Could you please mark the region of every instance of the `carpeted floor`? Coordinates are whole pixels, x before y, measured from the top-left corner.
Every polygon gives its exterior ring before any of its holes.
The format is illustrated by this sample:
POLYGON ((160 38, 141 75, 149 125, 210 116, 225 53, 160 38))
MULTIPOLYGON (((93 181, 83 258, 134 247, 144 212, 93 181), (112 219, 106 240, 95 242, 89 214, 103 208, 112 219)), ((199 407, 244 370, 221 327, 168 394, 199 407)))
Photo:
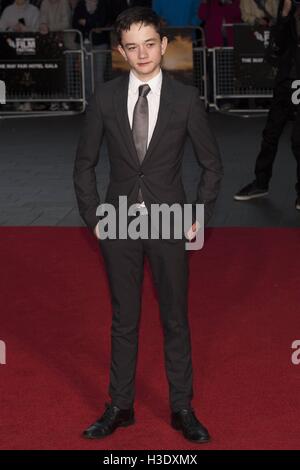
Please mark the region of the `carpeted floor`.
MULTIPOLYGON (((120 429, 103 441, 85 441, 80 436, 81 431, 102 414, 107 396, 109 361, 111 311, 107 283, 101 256, 96 241, 85 228, 31 227, 0 227, 1 289, 1 313, 0 340, 5 341, 7 350, 7 365, 0 365, 0 392, 1 398, 0 449, 195 449, 200 447, 189 443, 169 425, 168 388, 164 369, 162 335, 158 309, 149 271, 146 265, 136 389, 136 424, 126 429, 120 429)), ((299 251, 300 231, 296 228, 216 228, 207 230, 204 250, 190 254, 190 322, 192 335, 195 395, 193 405, 198 416, 208 428, 213 438, 213 442, 200 448, 210 449, 299 449, 300 416, 300 367, 291 363, 291 343, 300 337, 299 251)))

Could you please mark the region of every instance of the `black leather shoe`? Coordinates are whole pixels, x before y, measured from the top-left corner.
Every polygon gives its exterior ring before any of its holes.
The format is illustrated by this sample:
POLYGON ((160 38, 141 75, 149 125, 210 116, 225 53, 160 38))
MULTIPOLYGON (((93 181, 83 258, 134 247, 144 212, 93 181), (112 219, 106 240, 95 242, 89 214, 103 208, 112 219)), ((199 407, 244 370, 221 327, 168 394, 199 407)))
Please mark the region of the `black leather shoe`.
POLYGON ((200 423, 192 409, 183 409, 177 412, 172 412, 171 419, 171 424, 174 429, 182 431, 184 437, 189 440, 195 442, 202 443, 206 443, 210 441, 210 436, 206 428, 200 423))
POLYGON ((103 438, 111 434, 119 427, 126 427, 131 425, 135 422, 133 409, 122 410, 116 406, 106 403, 106 409, 103 415, 96 422, 86 429, 83 433, 83 437, 90 439, 98 439, 103 438))

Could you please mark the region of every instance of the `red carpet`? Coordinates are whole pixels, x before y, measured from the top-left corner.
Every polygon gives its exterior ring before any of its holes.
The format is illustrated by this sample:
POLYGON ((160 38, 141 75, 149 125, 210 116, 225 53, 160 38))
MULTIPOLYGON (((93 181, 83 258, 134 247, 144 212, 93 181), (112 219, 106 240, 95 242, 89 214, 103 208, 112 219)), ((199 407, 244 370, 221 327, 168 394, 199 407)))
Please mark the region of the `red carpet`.
MULTIPOLYGON (((8 228, 2 227, 0 232, 1 286, 1 311, 0 340, 5 341, 7 349, 7 365, 0 365, 0 394, 1 398, 0 449, 197 449, 169 426, 168 391, 163 362, 162 335, 158 310, 149 273, 145 277, 137 379, 136 424, 127 429, 120 429, 103 441, 85 441, 80 436, 81 431, 103 412, 104 402, 108 400, 107 389, 108 383, 111 311, 105 274, 97 243, 85 228, 8 228)), ((192 403, 198 416, 209 428, 214 441, 201 449, 300 449, 300 367, 291 363, 291 343, 300 337, 300 229, 208 229, 205 249, 190 255, 190 322, 192 334, 195 397, 192 403)))

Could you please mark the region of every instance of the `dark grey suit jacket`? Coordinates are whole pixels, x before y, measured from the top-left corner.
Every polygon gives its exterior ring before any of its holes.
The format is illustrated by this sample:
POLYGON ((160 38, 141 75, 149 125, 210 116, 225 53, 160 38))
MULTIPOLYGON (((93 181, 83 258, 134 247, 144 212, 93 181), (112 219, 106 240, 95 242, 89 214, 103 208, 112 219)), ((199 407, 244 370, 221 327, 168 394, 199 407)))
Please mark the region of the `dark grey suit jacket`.
POLYGON ((217 143, 209 127, 205 110, 196 88, 182 84, 163 73, 160 106, 156 126, 145 157, 141 166, 136 151, 128 118, 127 105, 129 74, 100 85, 89 104, 78 146, 74 170, 74 183, 80 214, 89 227, 95 228, 99 219, 95 213, 100 201, 97 190, 95 168, 99 159, 99 151, 104 135, 106 136, 111 169, 109 187, 104 201, 117 206, 119 196, 124 195, 128 197, 128 206, 137 202, 138 191, 140 186, 144 200, 149 212, 151 203, 184 204, 186 199, 181 177, 181 170, 184 147, 187 136, 191 139, 196 157, 203 171, 198 185, 196 203, 205 203, 205 223, 209 220, 217 197, 223 172, 217 143))

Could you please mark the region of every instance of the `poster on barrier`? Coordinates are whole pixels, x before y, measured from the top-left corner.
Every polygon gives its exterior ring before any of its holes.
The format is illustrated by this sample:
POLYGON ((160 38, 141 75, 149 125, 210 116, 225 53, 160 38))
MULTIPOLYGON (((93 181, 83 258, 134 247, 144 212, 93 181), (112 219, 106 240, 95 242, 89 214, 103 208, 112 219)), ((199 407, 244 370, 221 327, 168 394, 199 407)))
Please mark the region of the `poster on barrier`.
POLYGON ((234 73, 236 86, 240 88, 272 88, 276 73, 276 68, 273 67, 264 60, 267 46, 268 48, 270 37, 270 29, 260 26, 253 26, 242 24, 236 24, 234 27, 234 73))
POLYGON ((65 62, 63 33, 49 33, 44 35, 36 33, 20 33, 6 32, 0 34, 0 79, 6 83, 7 94, 21 96, 19 95, 31 96, 33 92, 36 94, 51 98, 53 94, 58 94, 64 91, 65 85, 65 62))
MULTIPOLYGON (((193 85, 193 70, 194 66, 193 61, 193 31, 189 28, 168 28, 167 30, 162 32, 168 37, 168 47, 163 59, 162 68, 170 74, 170 75, 188 85, 193 85)), ((112 43, 112 66, 113 76, 117 76, 125 72, 129 71, 128 65, 120 54, 117 49, 117 40, 112 32, 111 45, 112 43)))

